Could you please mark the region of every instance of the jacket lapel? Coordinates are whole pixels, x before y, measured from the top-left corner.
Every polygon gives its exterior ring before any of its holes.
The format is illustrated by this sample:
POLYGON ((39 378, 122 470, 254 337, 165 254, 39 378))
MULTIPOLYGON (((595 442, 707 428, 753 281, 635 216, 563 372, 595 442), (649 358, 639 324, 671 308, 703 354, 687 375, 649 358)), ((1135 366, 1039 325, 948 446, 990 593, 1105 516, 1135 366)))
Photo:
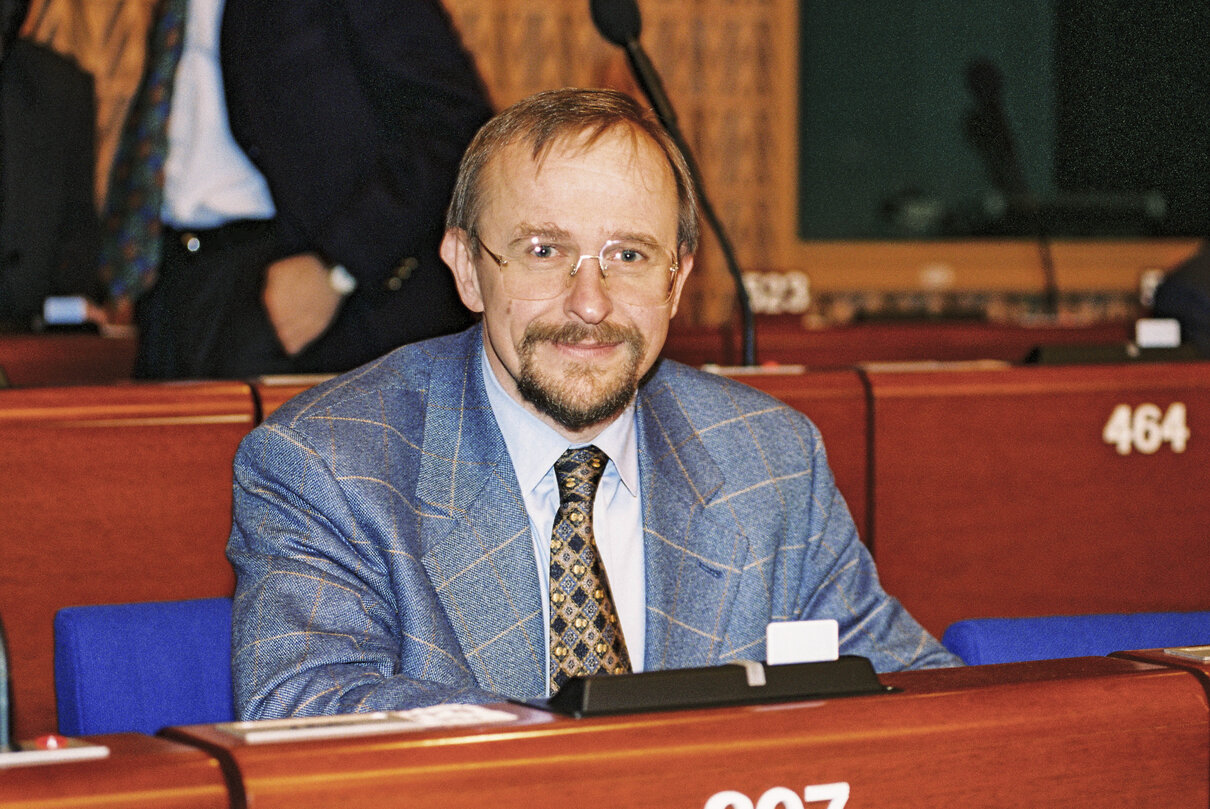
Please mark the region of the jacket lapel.
POLYGON ((639 452, 644 515, 647 616, 645 655, 646 669, 708 666, 738 656, 726 648, 724 635, 738 589, 740 573, 748 553, 748 540, 726 516, 726 509, 708 509, 723 486, 723 476, 686 417, 672 388, 657 374, 640 392, 638 412, 639 452))
POLYGON ((483 688, 516 698, 542 695, 545 684, 542 614, 530 526, 513 467, 484 391, 479 354, 481 331, 476 328, 466 333, 461 354, 435 358, 428 395, 417 494, 425 509, 421 522, 421 559, 476 679, 483 688))

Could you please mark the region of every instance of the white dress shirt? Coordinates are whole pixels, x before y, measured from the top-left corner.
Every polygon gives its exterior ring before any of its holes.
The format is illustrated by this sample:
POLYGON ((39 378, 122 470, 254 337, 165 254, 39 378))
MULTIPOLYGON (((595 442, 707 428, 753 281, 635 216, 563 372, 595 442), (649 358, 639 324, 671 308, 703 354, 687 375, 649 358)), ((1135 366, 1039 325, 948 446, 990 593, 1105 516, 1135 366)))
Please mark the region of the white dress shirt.
POLYGON ((168 151, 165 163, 162 221, 178 229, 215 227, 240 219, 268 219, 274 217, 275 209, 266 181, 233 139, 228 122, 219 55, 219 37, 224 0, 188 0, 181 57, 174 78, 171 112, 168 122, 168 151))
MULTIPOLYGON (((634 402, 622 414, 590 442, 605 452, 610 458, 599 484, 593 510, 593 533, 614 599, 633 671, 643 672, 646 604, 642 517, 634 402)), ((552 464, 570 447, 586 445, 570 443, 513 399, 503 388, 481 350, 481 364, 488 399, 512 461, 530 520, 546 635, 547 671, 549 667, 549 584, 550 540, 560 497, 552 464)))

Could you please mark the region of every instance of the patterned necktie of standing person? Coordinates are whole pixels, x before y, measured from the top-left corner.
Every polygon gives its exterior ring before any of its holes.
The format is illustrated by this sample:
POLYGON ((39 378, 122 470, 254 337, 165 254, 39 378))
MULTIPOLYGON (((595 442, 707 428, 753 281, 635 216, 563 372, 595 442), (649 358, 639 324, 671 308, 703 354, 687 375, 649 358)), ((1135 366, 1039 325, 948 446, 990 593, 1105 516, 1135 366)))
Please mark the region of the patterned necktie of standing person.
POLYGON ((161 256, 163 180, 168 144, 168 121, 175 75, 182 51, 187 0, 163 0, 153 21, 148 43, 144 79, 132 102, 114 157, 103 220, 105 231, 101 254, 101 274, 114 298, 134 298, 153 284, 161 256))
POLYGON ((550 671, 552 692, 556 691, 572 676, 627 673, 631 671, 629 656, 605 571, 595 541, 592 524, 592 509, 597 488, 609 457, 594 445, 567 450, 553 465, 561 499, 552 530, 550 571, 551 659, 550 671))

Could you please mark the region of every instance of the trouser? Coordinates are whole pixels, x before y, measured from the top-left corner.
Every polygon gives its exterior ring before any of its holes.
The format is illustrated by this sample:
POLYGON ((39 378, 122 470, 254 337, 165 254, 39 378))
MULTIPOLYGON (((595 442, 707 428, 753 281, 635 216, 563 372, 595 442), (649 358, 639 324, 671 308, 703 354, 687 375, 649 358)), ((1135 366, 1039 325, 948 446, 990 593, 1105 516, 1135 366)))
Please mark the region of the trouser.
POLYGON ((260 299, 265 266, 277 256, 273 225, 267 221, 237 221, 215 229, 190 231, 165 230, 161 264, 155 285, 135 303, 139 337, 134 376, 141 378, 240 378, 291 371, 291 362, 279 344, 260 299))

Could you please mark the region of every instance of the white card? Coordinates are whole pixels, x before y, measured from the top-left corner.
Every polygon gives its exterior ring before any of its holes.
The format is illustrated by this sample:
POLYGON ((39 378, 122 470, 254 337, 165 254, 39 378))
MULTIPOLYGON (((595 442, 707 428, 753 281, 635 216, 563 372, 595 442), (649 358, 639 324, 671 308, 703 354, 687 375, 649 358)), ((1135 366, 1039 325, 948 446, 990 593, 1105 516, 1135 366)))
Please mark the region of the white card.
POLYGON ((838 623, 833 619, 784 622, 772 622, 767 625, 767 647, 766 662, 770 665, 836 660, 839 656, 838 623))

